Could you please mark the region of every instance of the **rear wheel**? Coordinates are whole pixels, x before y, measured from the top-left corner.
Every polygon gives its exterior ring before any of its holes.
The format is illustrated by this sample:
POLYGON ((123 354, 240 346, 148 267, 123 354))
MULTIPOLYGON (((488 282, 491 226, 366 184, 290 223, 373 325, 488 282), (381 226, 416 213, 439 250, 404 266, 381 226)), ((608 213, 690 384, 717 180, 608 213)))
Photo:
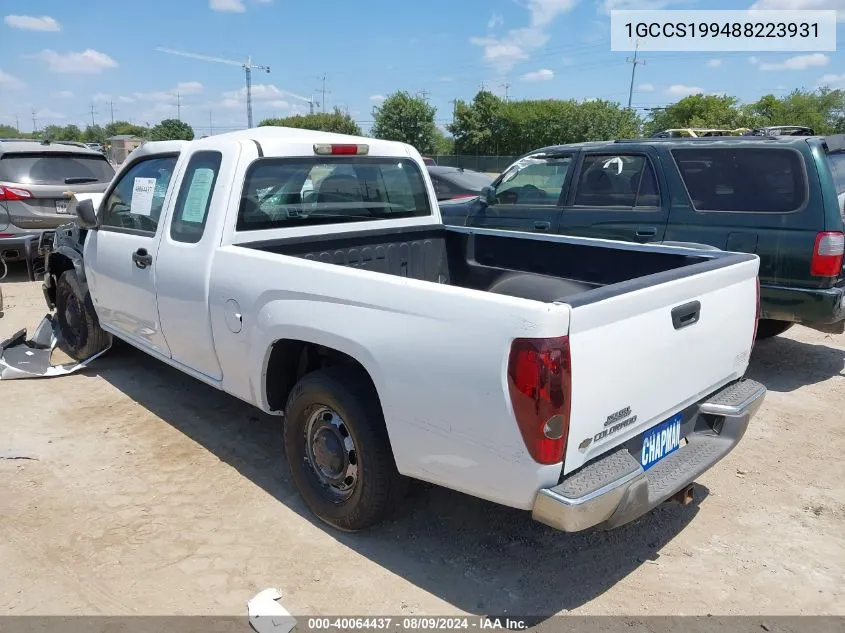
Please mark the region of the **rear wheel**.
POLYGON ((339 529, 353 531, 364 529, 384 519, 400 501, 407 487, 407 480, 398 473, 389 443, 378 397, 369 379, 358 368, 336 367, 307 374, 295 386, 287 402, 284 433, 286 455, 294 483, 308 506, 318 518, 339 529))
POLYGON ((794 325, 794 322, 769 319, 761 319, 758 324, 757 331, 756 340, 762 340, 782 334, 794 325))
POLYGON ((56 288, 56 315, 61 335, 60 348, 77 361, 82 361, 107 348, 110 343, 110 336, 100 327, 89 292, 81 284, 75 270, 67 270, 59 278, 56 288))

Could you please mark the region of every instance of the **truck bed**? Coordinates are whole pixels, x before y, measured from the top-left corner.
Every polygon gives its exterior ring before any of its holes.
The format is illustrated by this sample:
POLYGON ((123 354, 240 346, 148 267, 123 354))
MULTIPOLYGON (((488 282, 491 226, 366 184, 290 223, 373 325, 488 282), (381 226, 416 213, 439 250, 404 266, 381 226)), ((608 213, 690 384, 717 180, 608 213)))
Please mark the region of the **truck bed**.
POLYGON ((505 231, 456 227, 412 227, 403 229, 361 231, 351 234, 245 242, 238 246, 338 265, 483 291, 491 291, 546 302, 564 299, 573 306, 690 275, 689 267, 698 265, 695 272, 730 264, 738 256, 728 253, 651 247, 560 236, 541 236, 505 231), (572 296, 613 285, 602 293, 593 292, 573 300, 572 296), (511 278, 514 283, 502 284, 505 278, 511 278), (515 280, 514 273, 523 273, 515 280))

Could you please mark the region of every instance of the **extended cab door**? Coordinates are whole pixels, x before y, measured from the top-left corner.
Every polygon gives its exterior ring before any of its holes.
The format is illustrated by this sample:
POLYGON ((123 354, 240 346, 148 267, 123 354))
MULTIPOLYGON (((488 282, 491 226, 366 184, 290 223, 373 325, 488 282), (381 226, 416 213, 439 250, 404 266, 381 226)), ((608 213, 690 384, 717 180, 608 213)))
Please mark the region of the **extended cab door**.
POLYGON ((532 232, 556 232, 561 210, 561 193, 569 180, 573 158, 573 153, 535 154, 519 160, 506 170, 494 183, 496 203, 491 205, 481 205, 468 220, 468 226, 532 232))
POLYGON ((160 215, 170 194, 170 185, 179 154, 150 154, 137 159, 106 192, 99 211, 100 228, 89 233, 84 246, 85 270, 97 314, 103 328, 137 344, 169 357, 170 352, 162 332, 157 308, 154 257, 161 234, 160 215))
POLYGON ((610 152, 603 150, 584 152, 580 159, 573 181, 574 185, 568 193, 560 221, 559 233, 570 235, 645 243, 663 241, 668 219, 669 197, 661 195, 661 180, 656 155, 646 150, 633 152, 610 152))

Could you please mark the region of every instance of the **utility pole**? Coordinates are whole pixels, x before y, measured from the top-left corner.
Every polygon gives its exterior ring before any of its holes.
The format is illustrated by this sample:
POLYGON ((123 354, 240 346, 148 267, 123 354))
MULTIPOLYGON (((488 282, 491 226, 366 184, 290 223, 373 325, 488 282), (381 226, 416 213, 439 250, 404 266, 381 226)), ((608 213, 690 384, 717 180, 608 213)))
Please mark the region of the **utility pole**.
POLYGON ((90 108, 91 120, 91 124, 93 128, 96 125, 95 122, 95 106, 93 102, 92 101, 90 108))
POLYGON ((213 137, 213 124, 212 111, 209 111, 209 135, 213 137))
POLYGON ((180 122, 181 120, 181 96, 179 91, 177 91, 176 96, 177 114, 177 118, 180 122))
POLYGON ((32 113, 33 132, 35 133, 39 132, 38 131, 35 108, 32 108, 31 114, 32 113))
POLYGON ((483 80, 482 79, 480 86, 480 90, 482 91, 486 91, 486 82, 483 80))
POLYGON ((322 110, 325 114, 326 108, 326 94, 331 94, 331 92, 326 89, 326 85, 327 77, 325 73, 324 73, 321 78, 322 84, 322 88, 317 89, 317 92, 321 93, 322 99, 321 97, 322 110))
POLYGON ((504 90, 505 101, 509 101, 509 88, 511 87, 511 83, 506 82, 501 85, 501 87, 505 89, 504 90))
POLYGON ((420 91, 420 96, 424 101, 428 102, 428 97, 430 94, 430 92, 424 89, 425 90, 420 91))
POLYGON ((635 44, 635 52, 633 58, 627 58, 626 61, 632 64, 632 71, 629 91, 628 104, 627 108, 631 110, 633 87, 634 89, 635 74, 637 65, 646 65, 646 60, 642 60, 638 59, 638 39, 635 44))
POLYGON ((20 132, 19 117, 17 114, 16 115, 15 113, 16 129, 19 135, 20 132))
POLYGON ((110 110, 110 117, 111 123, 113 126, 114 122, 114 107, 113 100, 109 100, 110 110))
MULTIPOLYGON (((452 121, 453 127, 456 122, 457 104, 458 100, 456 98, 450 101, 453 107, 452 114, 453 116, 452 121)), ((456 161, 456 166, 459 166, 457 156, 457 147, 454 141, 454 132, 453 135, 453 151, 456 161)))

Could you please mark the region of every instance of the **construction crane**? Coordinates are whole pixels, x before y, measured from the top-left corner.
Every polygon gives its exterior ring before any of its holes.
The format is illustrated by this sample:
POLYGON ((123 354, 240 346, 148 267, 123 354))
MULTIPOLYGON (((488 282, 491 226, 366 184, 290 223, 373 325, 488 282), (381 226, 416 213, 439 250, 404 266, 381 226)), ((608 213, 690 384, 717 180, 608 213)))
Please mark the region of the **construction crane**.
POLYGON ((315 106, 318 107, 320 106, 319 102, 316 102, 313 97, 309 98, 304 97, 294 93, 287 91, 281 91, 281 93, 300 100, 305 102, 309 104, 309 113, 314 114, 315 110, 315 106))
POLYGON ((253 128, 252 97, 252 90, 251 77, 253 69, 270 73, 270 67, 258 65, 252 63, 251 57, 248 57, 245 63, 226 59, 196 54, 160 47, 155 50, 166 53, 196 59, 236 66, 243 68, 245 72, 247 109, 248 128, 253 128))

